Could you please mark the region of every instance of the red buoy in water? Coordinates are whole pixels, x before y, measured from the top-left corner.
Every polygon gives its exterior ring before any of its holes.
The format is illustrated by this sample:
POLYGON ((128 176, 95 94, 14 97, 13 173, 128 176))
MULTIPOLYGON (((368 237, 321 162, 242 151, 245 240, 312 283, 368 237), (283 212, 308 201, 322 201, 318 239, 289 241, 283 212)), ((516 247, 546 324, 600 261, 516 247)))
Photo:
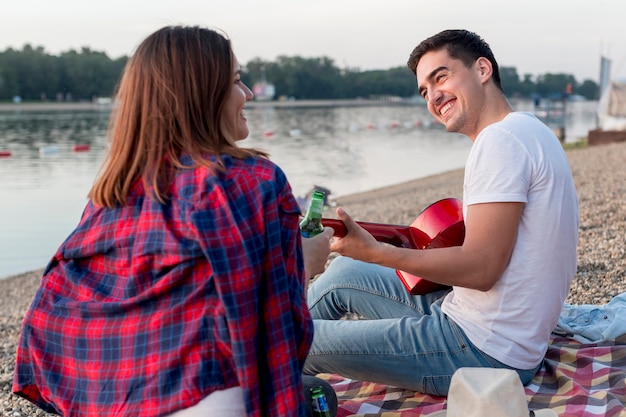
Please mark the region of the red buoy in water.
POLYGON ((73 146, 73 151, 76 152, 82 152, 89 151, 90 149, 90 145, 88 144, 77 144, 73 146))

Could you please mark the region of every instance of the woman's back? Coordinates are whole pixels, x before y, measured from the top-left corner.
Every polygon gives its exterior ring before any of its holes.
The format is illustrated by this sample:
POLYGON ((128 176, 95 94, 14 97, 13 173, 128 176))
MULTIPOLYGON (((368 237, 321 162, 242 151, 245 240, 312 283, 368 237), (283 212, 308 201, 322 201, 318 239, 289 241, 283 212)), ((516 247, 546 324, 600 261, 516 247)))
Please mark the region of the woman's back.
POLYGON ((301 392, 292 387, 293 362, 303 363, 313 334, 303 292, 302 256, 298 234, 299 208, 282 171, 264 157, 238 159, 224 156, 225 171, 214 176, 206 167, 179 170, 170 189, 170 199, 165 205, 147 197, 140 180, 131 188, 126 205, 112 209, 88 204, 80 224, 59 249, 44 274, 42 285, 25 319, 16 372, 17 388, 43 407, 70 414, 78 411, 82 415, 159 415, 190 406, 214 390, 240 385, 259 397, 259 384, 274 384, 297 409, 301 392), (42 396, 56 400, 48 405, 42 396))

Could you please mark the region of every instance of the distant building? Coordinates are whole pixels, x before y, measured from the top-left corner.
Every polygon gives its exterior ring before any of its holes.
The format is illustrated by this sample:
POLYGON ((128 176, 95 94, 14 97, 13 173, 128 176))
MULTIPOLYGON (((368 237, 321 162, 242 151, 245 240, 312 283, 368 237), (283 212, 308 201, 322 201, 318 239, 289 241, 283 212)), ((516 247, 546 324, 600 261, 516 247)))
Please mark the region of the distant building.
POLYGON ((272 84, 265 81, 261 81, 263 82, 258 82, 254 84, 252 90, 255 96, 255 100, 261 101, 265 101, 272 100, 275 94, 275 86, 272 84))

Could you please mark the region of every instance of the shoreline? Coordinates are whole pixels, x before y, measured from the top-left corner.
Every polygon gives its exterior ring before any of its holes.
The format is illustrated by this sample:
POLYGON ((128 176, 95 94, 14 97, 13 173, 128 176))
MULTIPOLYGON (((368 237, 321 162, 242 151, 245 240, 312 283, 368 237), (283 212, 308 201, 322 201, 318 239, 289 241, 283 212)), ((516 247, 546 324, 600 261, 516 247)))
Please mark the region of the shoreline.
MULTIPOLYGON (((387 106, 422 106, 424 103, 410 99, 374 99, 323 99, 318 100, 281 100, 259 101, 254 100, 247 103, 246 107, 252 108, 279 107, 344 107, 387 106)), ((0 102, 0 112, 43 111, 72 111, 89 110, 110 111, 113 107, 111 103, 104 104, 86 101, 68 102, 57 102, 50 101, 46 102, 23 102, 19 103, 5 102, 0 102)))
POLYGON ((97 110, 110 111, 112 106, 108 104, 100 104, 92 102, 36 102, 14 103, 4 102, 0 104, 0 112, 11 112, 34 111, 49 111, 53 110, 58 111, 97 110))
MULTIPOLYGON (((624 239, 626 232, 626 187, 623 164, 626 159, 626 141, 609 144, 566 149, 579 197, 580 219, 578 250, 578 270, 566 300, 567 304, 606 304, 614 297, 626 291, 626 246, 624 239)), ((463 169, 459 169, 439 174, 369 191, 338 197, 334 201, 352 215, 355 220, 400 224, 410 224, 425 207, 441 198, 452 197, 462 198, 463 169)), ((33 271, 16 275, 0 280, 0 415, 52 416, 11 393, 15 352, 22 319, 38 286, 43 268, 33 271)), ((327 208, 324 214, 327 218, 334 216, 334 208, 327 208)))

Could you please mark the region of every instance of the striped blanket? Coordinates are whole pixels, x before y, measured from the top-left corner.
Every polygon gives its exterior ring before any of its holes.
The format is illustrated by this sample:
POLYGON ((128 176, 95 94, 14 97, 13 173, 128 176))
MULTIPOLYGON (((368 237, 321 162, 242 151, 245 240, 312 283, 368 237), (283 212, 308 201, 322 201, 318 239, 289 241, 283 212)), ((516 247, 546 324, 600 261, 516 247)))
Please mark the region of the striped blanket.
MULTIPOLYGON (((542 367, 531 383, 525 387, 530 409, 552 408, 560 417, 607 417, 626 416, 626 335, 609 342, 590 344, 584 344, 559 336, 553 336, 542 367)), ((396 417, 412 417, 425 416, 436 411, 445 409, 445 398, 427 395, 384 385, 346 379, 334 374, 319 374, 333 386, 338 396, 339 402, 337 417, 369 417, 373 416, 396 417)))

